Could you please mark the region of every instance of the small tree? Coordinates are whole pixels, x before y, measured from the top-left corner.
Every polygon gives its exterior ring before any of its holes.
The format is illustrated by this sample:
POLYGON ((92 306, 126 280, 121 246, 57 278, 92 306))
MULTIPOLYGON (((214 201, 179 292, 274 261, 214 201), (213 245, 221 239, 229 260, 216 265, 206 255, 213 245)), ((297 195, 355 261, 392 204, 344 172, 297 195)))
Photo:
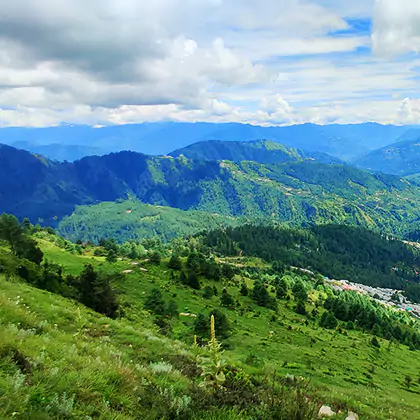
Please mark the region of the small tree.
POLYGON ((370 343, 372 343, 370 344, 377 348, 380 348, 380 344, 376 336, 375 336, 371 339, 370 343))
POLYGON ((28 218, 24 218, 21 225, 22 229, 24 233, 30 233, 32 226, 29 219, 28 218))
POLYGON ((200 282, 197 274, 193 271, 191 271, 188 275, 188 277, 187 282, 190 287, 196 290, 199 290, 200 288, 200 282))
POLYGON ((155 288, 151 290, 149 294, 147 296, 144 304, 144 308, 149 311, 157 315, 163 315, 165 312, 165 303, 162 294, 160 290, 155 288))
POLYGON ((277 305, 275 299, 270 296, 267 290, 263 281, 259 280, 255 282, 254 287, 251 292, 251 298, 260 306, 268 307, 272 309, 276 309, 277 305))
POLYGON ((249 290, 246 284, 247 283, 242 283, 240 290, 240 294, 243 296, 248 296, 249 294, 249 290))
POLYGON ((338 322, 334 315, 331 312, 327 311, 323 313, 321 317, 320 323, 319 323, 321 327, 329 329, 334 329, 338 326, 338 322))
POLYGON ((111 263, 115 263, 117 260, 117 254, 115 250, 114 249, 110 249, 107 254, 106 259, 107 262, 111 263))
POLYGON ((149 260, 152 264, 159 265, 160 265, 161 261, 161 254, 157 251, 155 251, 151 253, 149 260))
POLYGON ((308 297, 305 287, 302 281, 301 280, 297 280, 294 285, 292 289, 293 294, 296 300, 306 302, 308 297))
POLYGON ((182 264, 181 260, 178 255, 174 254, 173 254, 170 259, 168 263, 168 268, 179 271, 180 270, 182 269, 182 264))
POLYGON ((282 278, 277 282, 276 287, 276 297, 279 299, 283 299, 287 297, 288 293, 288 286, 286 281, 282 278))
POLYGON ((104 314, 110 317, 115 317, 118 309, 117 297, 110 284, 109 278, 105 276, 99 276, 91 264, 85 266, 85 268, 79 277, 79 281, 78 285, 79 291, 80 301, 87 306, 96 311, 104 314))
POLYGON ((226 307, 229 308, 233 308, 235 304, 234 300, 231 295, 230 295, 226 289, 223 289, 221 297, 220 296, 221 305, 226 307))
POLYGON ((233 279, 235 274, 234 270, 231 265, 227 264, 224 264, 222 267, 222 276, 227 279, 229 280, 233 279))
POLYGON ((305 303, 303 301, 299 300, 295 308, 295 312, 298 314, 303 315, 307 315, 306 306, 305 308, 305 303))
POLYGON ((207 285, 208 286, 205 286, 202 297, 206 299, 210 299, 214 296, 214 292, 212 287, 207 285))

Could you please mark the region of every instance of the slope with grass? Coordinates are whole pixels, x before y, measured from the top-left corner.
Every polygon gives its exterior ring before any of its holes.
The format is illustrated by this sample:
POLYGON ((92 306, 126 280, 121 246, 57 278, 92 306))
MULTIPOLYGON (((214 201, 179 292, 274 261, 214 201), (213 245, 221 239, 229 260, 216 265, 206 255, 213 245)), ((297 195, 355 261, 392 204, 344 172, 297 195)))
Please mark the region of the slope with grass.
MULTIPOLYGON (((79 418, 83 416, 108 419, 151 418, 273 419, 277 418, 314 419, 321 404, 329 404, 345 418, 349 408, 365 419, 419 419, 418 400, 420 393, 420 363, 417 351, 410 351, 405 344, 378 336, 376 345, 372 344, 372 333, 358 327, 351 329, 340 321, 339 327, 326 329, 319 326, 319 320, 324 312, 322 301, 333 296, 332 291, 319 283, 320 278, 286 271, 282 274, 290 286, 303 283, 309 297, 304 306, 308 316, 296 313, 296 292, 289 289, 286 299, 279 299, 276 311, 257 304, 251 292, 262 280, 271 296, 276 274, 268 263, 249 257, 224 258, 213 255, 218 265, 231 267, 235 274, 217 281, 200 276, 203 290, 195 290, 179 281, 178 272, 167 268, 169 254, 159 263, 152 263, 146 257, 135 261, 125 258, 109 264, 104 257, 95 256, 95 247, 86 246, 81 253, 67 251, 65 243, 48 233, 38 232, 36 236, 47 260, 62 266, 63 274, 79 275, 87 262, 101 273, 111 275, 113 287, 119 292, 121 319, 112 320, 85 308, 81 305, 22 283, 13 275, 7 281, 1 276, 0 359, 0 415, 6 418, 79 418), (203 381, 197 356, 206 357, 206 348, 192 346, 197 329, 196 318, 184 314, 205 314, 217 309, 227 316, 230 328, 226 335, 217 330, 225 351, 223 356, 226 360, 224 388, 216 392, 198 385, 203 381), (175 301, 179 315, 166 318, 144 311, 144 305, 154 289, 159 289, 165 302, 175 301), (233 299, 232 307, 223 306, 220 298, 226 291, 233 299), (204 296, 206 286, 217 290, 217 296, 204 296), (248 286, 250 297, 241 292, 243 283, 248 286), (269 404, 272 396, 278 405, 277 410, 269 404), (315 410, 308 405, 307 396, 314 402, 315 410), (306 381, 300 377, 309 379, 311 384, 301 387, 306 381), (288 411, 292 407, 306 412, 288 411)), ((405 331, 418 331, 418 323, 403 314, 383 312, 405 331)), ((194 266, 190 256, 181 260, 184 268, 194 266)), ((185 253, 197 241, 185 242, 185 253)), ((9 256, 7 246, 0 251, 9 256)))
POLYGON ((194 234, 206 229, 214 229, 226 226, 235 226, 240 223, 240 219, 206 212, 193 210, 185 211, 174 208, 144 204, 136 200, 126 200, 115 202, 105 202, 95 205, 77 207, 71 215, 64 218, 59 224, 57 230, 63 236, 73 241, 81 240, 98 243, 101 238, 115 238, 121 243, 131 240, 140 240, 147 238, 159 237, 165 243, 176 237, 194 234))

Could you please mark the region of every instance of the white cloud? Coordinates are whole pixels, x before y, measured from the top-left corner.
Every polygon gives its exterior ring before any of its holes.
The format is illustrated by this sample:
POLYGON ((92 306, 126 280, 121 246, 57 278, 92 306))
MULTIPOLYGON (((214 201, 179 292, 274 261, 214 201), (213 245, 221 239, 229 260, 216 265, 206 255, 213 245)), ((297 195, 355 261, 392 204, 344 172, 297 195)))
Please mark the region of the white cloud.
POLYGON ((420 52, 420 2, 413 0, 377 0, 376 3, 374 17, 374 30, 372 36, 373 48, 378 54, 387 55, 397 55, 412 51, 417 53, 420 52))
MULTIPOLYGON (((11 125, 35 126, 52 125, 62 122, 104 125, 165 120, 188 121, 233 121, 263 124, 287 124, 305 122, 354 122, 365 119, 387 122, 414 121, 417 117, 416 111, 401 111, 401 101, 420 89, 417 58, 406 61, 385 61, 359 52, 360 48, 369 49, 371 40, 365 33, 350 32, 348 19, 367 18, 371 16, 374 0, 186 0, 100 0, 61 2, 54 0, 16 0, 0 2, 0 126, 11 125)), ((375 31, 372 38, 377 51, 389 53, 417 50, 420 6, 407 3, 406 11, 392 6, 398 2, 383 0, 377 2, 375 13, 375 31)))
POLYGON ((402 101, 399 109, 400 119, 403 123, 410 124, 420 124, 420 99, 411 99, 408 97, 402 101))

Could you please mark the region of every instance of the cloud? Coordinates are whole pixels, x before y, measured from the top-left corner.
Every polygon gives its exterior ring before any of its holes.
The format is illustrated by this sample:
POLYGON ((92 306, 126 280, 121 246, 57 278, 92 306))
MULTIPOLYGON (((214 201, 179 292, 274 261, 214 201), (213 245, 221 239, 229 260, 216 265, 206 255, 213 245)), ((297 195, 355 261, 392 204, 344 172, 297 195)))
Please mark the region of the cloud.
POLYGON ((398 55, 410 52, 420 52, 420 2, 413 0, 377 0, 374 15, 374 30, 372 36, 372 40, 374 51, 379 54, 385 56, 398 55))
MULTIPOLYGON (((399 111, 402 100, 420 89, 418 59, 386 61, 370 55, 371 37, 357 31, 358 18, 368 22, 372 13, 374 0, 245 0, 99 0, 60 2, 53 0, 17 0, 0 2, 0 126, 20 125, 38 126, 59 124, 63 122, 102 125, 168 120, 185 121, 232 121, 265 124, 289 124, 303 122, 359 121, 367 118, 379 121, 400 121, 406 115, 399 111)), ((391 1, 377 1, 375 12, 375 30, 372 39, 377 52, 397 52, 415 49, 418 33, 417 6, 410 5, 411 14, 399 9, 395 13, 391 1), (396 36, 402 43, 391 42, 396 36)))
POLYGON ((420 120, 420 99, 411 99, 408 97, 402 101, 400 106, 399 111, 400 118, 403 123, 410 124, 419 124, 420 120))

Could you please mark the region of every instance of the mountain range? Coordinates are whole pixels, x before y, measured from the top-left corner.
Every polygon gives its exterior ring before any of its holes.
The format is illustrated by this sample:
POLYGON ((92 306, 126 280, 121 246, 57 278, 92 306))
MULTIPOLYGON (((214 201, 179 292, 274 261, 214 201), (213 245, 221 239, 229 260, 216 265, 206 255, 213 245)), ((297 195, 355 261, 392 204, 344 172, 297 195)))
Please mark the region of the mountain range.
POLYGON ((411 130, 399 139, 399 141, 368 153, 364 156, 354 161, 354 164, 367 169, 379 172, 394 174, 402 176, 411 175, 420 172, 420 130, 411 130))
POLYGON ((0 129, 0 143, 6 144, 47 155, 54 160, 66 160, 71 161, 81 156, 74 153, 71 147, 66 151, 69 146, 76 146, 83 151, 85 156, 92 154, 92 147, 96 150, 95 155, 128 150, 154 155, 162 155, 200 141, 210 140, 233 141, 248 141, 264 139, 282 143, 287 146, 308 151, 326 153, 343 160, 352 160, 374 150, 392 143, 406 133, 412 127, 404 127, 371 123, 348 125, 328 125, 322 126, 311 124, 277 127, 265 127, 235 123, 186 123, 164 122, 99 127, 64 125, 56 127, 38 128, 25 128, 13 127, 0 129), (38 149, 42 146, 50 146, 47 151, 38 149))
MULTIPOLYGON (((41 156, 3 145, 0 149, 0 212, 14 213, 21 218, 30 217, 32 221, 57 226, 64 217, 72 214, 77 206, 111 202, 129 197, 148 204, 171 207, 185 211, 198 210, 225 216, 240 217, 253 221, 275 221, 297 226, 325 223, 344 223, 382 229, 387 232, 396 233, 403 231, 407 224, 420 219, 420 208, 418 201, 420 186, 414 182, 391 175, 375 174, 346 165, 322 163, 305 159, 297 153, 285 148, 274 148, 272 161, 279 158, 279 149, 282 163, 264 163, 253 161, 201 160, 189 159, 183 155, 176 157, 165 156, 155 157, 132 152, 121 152, 108 155, 87 157, 73 163, 60 163, 49 160, 41 156), (285 158, 289 152, 291 156, 287 162, 285 158)), ((262 148, 265 156, 270 152, 271 142, 262 142, 240 147, 244 153, 257 146, 262 148)), ((222 148, 217 157, 224 155, 226 149, 222 148)), ((202 147, 207 150, 207 144, 203 142, 202 147)))

